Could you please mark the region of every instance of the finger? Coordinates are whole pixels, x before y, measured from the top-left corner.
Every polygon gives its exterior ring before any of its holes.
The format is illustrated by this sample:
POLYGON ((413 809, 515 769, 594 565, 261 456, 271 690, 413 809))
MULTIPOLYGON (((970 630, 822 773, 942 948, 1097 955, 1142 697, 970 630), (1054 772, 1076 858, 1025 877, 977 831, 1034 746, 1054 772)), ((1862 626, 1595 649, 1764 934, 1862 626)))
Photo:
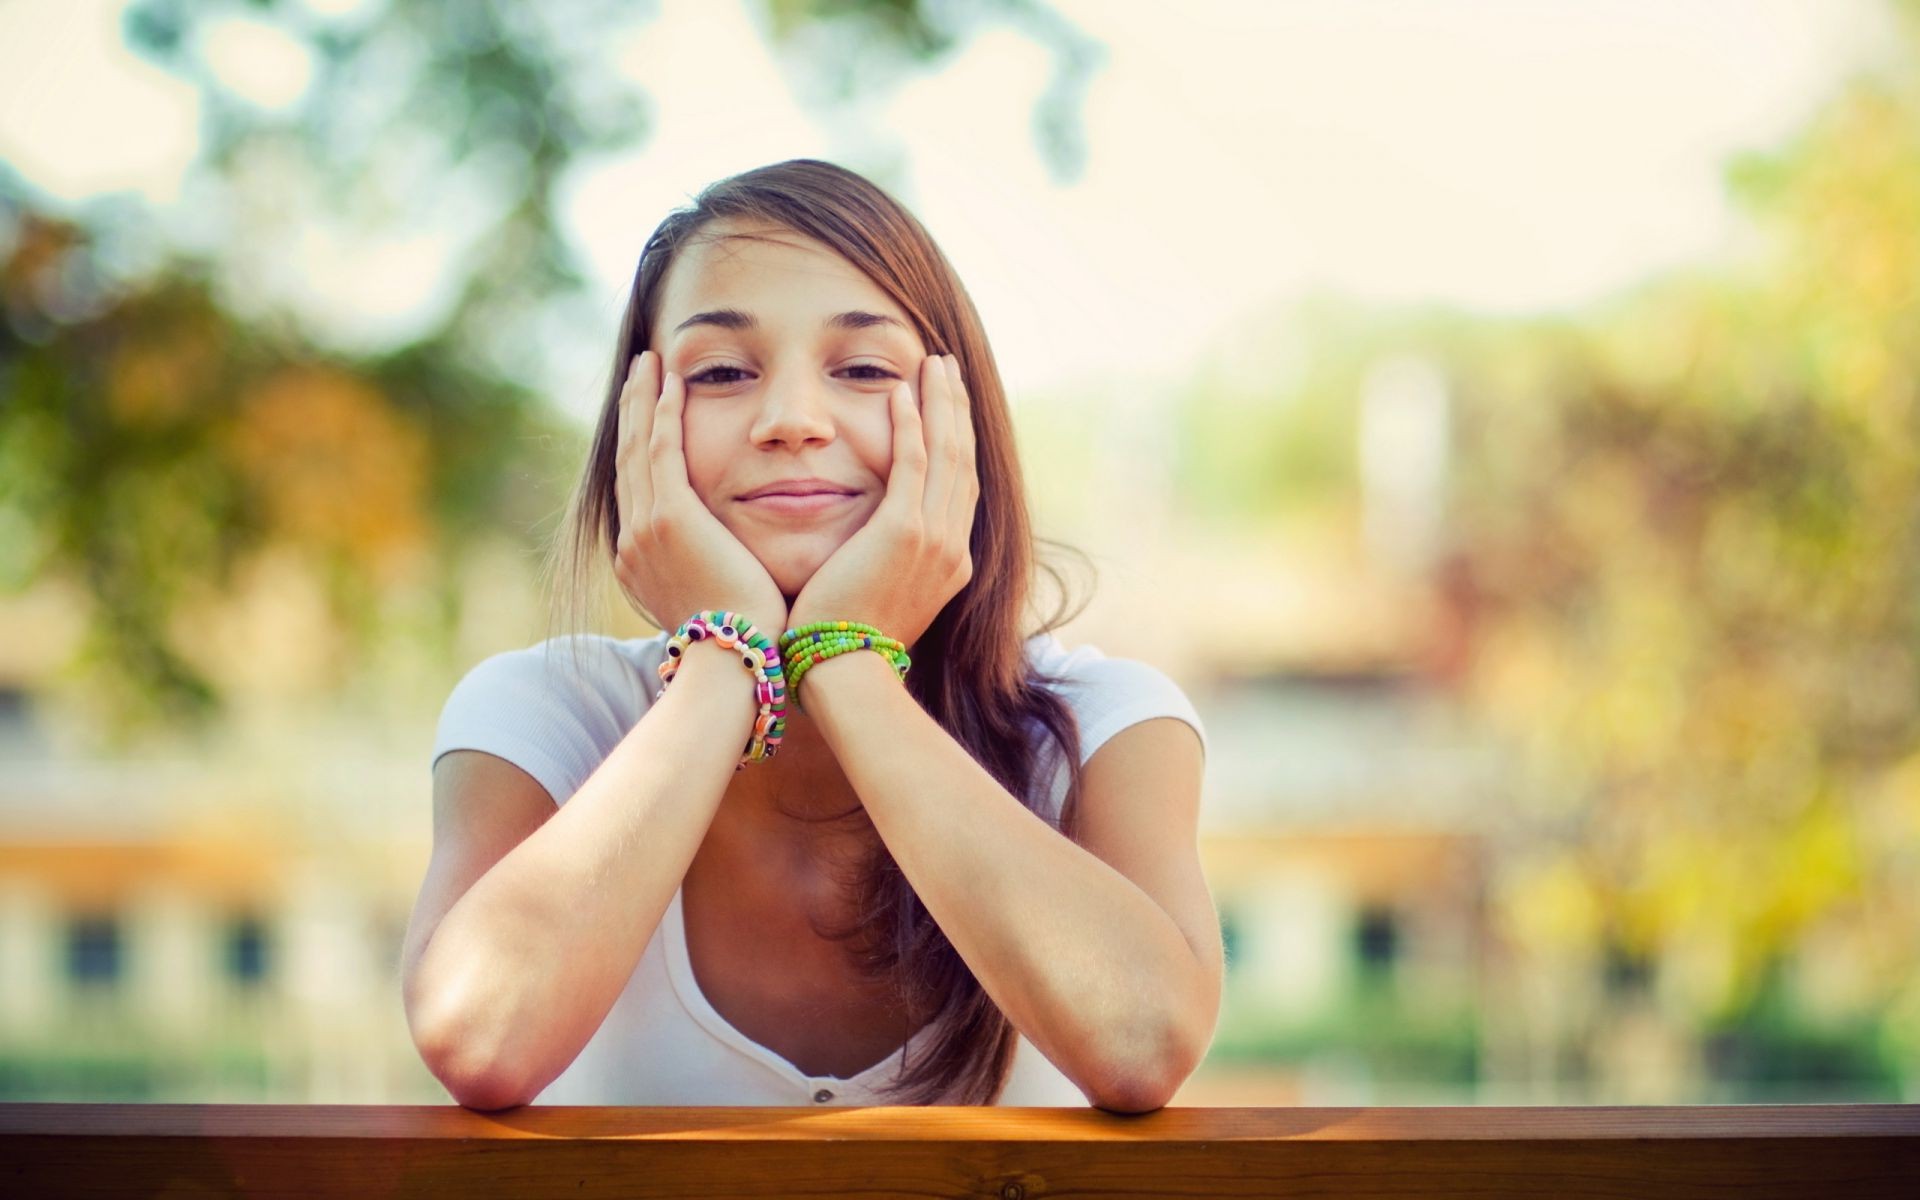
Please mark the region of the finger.
POLYGON ((664 377, 654 424, 648 445, 649 475, 656 504, 678 506, 692 497, 692 491, 683 454, 684 381, 677 373, 667 372, 664 377))
POLYGON ((634 520, 643 524, 651 518, 654 491, 651 483, 647 451, 657 418, 660 389, 661 356, 657 351, 647 350, 641 353, 639 367, 631 386, 633 394, 630 404, 630 434, 626 447, 623 471, 634 520))
POLYGON ((913 387, 903 380, 889 394, 892 416, 892 457, 886 491, 880 506, 903 519, 918 519, 918 511, 922 500, 927 467, 922 427, 913 387))
POLYGON ((952 428, 950 385, 943 356, 929 355, 922 362, 922 400, 920 407, 928 468, 922 502, 925 529, 932 531, 944 530, 950 502, 954 473, 950 457, 952 428))
POLYGON ((951 500, 954 525, 964 539, 970 536, 979 492, 976 440, 973 426, 971 402, 957 356, 949 356, 946 361, 951 387, 954 439, 959 451, 959 466, 951 500))
POLYGON ((616 506, 620 530, 624 532, 632 527, 634 508, 631 484, 631 472, 626 465, 633 420, 635 381, 641 369, 642 355, 635 355, 630 360, 628 370, 622 384, 617 403, 617 428, 614 461, 616 506))

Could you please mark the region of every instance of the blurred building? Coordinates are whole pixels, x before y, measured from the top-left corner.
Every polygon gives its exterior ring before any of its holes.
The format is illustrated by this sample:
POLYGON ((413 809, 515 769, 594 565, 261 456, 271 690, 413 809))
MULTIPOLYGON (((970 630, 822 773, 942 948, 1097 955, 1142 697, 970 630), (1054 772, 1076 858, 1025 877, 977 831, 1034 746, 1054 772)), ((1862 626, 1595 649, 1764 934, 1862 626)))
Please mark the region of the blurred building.
MULTIPOLYGON (((418 841, 385 827, 319 832, 298 814, 298 789, 263 781, 251 766, 198 755, 190 760, 110 764, 9 756, 0 775, 0 1095, 10 1099, 276 1100, 306 1102, 431 1101, 398 1004, 397 951, 423 862, 418 841), (258 801, 270 795, 287 805, 278 814, 258 801)), ((422 770, 386 770, 362 761, 354 773, 368 791, 383 793, 394 806, 420 804, 422 770)))

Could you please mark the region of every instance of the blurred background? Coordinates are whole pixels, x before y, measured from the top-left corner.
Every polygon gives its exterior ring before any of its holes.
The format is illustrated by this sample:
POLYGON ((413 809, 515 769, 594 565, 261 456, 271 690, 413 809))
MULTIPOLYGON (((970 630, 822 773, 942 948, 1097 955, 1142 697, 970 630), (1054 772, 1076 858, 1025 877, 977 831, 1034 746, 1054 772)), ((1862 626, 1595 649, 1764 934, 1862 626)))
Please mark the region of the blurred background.
MULTIPOLYGON (((1195 698, 1212 738, 1201 838, 1229 949, 1228 995, 1213 1052, 1175 1104, 1626 1104, 1920 1100, 1920 3, 1880 0, 1109 3, 1098 0, 571 0, 12 0, 0 4, 0 1099, 449 1103, 409 1042, 396 971, 401 937, 431 849, 430 742, 447 691, 479 659, 549 635, 539 558, 577 471, 639 247, 664 214, 722 175, 794 156, 826 157, 870 175, 917 212, 968 281, 1010 388, 1040 533, 1086 553, 1085 607, 1060 636, 1161 666, 1195 698), (1190 617, 1231 611, 1230 636, 1190 617)), ((599 630, 651 636, 615 599, 599 630)))

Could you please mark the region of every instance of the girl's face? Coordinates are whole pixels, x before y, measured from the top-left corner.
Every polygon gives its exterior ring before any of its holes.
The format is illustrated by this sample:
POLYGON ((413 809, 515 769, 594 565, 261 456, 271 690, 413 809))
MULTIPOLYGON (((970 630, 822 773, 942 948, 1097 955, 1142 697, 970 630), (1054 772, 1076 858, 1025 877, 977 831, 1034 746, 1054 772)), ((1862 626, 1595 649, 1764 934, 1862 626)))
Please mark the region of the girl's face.
POLYGON ((859 270, 823 244, 784 227, 728 221, 707 226, 707 237, 683 247, 665 279, 651 346, 686 384, 683 445, 691 487, 714 515, 761 561, 789 601, 828 557, 867 521, 883 497, 892 459, 892 426, 887 393, 902 380, 915 381, 927 351, 905 313, 859 270), (810 477, 825 479, 855 495, 817 512, 797 513, 743 499, 746 493, 779 481, 810 477))

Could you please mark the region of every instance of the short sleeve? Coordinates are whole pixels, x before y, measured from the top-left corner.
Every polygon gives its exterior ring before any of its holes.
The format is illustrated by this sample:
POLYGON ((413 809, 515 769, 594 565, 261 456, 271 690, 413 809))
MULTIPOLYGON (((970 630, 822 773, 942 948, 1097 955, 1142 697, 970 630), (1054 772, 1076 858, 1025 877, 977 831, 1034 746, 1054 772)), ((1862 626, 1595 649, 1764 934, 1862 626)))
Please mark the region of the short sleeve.
POLYGON ((454 687, 440 713, 430 766, 451 750, 476 748, 514 763, 539 782, 559 806, 573 795, 637 720, 637 714, 622 713, 615 699, 634 694, 634 688, 609 688, 600 677, 605 671, 605 656, 583 656, 579 661, 564 653, 548 653, 558 644, 553 639, 539 645, 497 653, 475 665, 454 687))
POLYGON ((1080 695, 1073 698, 1080 721, 1081 753, 1083 766, 1108 739, 1129 726, 1158 717, 1173 717, 1191 725, 1201 743, 1203 761, 1207 750, 1206 730, 1197 710, 1182 688, 1157 667, 1137 660, 1103 657, 1079 666, 1070 687, 1077 686, 1080 695))
MULTIPOLYGON (((1042 635, 1030 643, 1031 660, 1074 713, 1079 733, 1081 766, 1085 765, 1103 744, 1125 728, 1158 717, 1173 717, 1189 725, 1198 737, 1204 762, 1208 750, 1207 731, 1195 705, 1173 679, 1152 664, 1132 659, 1107 657, 1094 647, 1083 646, 1069 652, 1055 639, 1042 635)), ((1056 746, 1047 752, 1048 795, 1053 815, 1061 811, 1069 777, 1056 746)))

